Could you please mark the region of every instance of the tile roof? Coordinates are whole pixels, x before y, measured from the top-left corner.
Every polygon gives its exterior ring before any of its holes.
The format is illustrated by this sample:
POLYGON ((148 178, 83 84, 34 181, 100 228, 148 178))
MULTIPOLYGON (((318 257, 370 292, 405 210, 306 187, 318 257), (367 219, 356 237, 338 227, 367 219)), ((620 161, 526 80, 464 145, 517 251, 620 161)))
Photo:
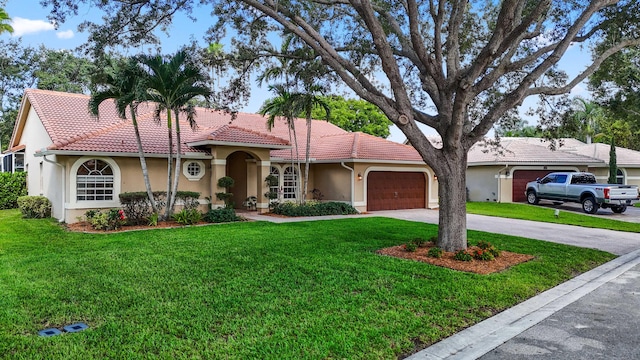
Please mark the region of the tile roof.
MULTIPOLYGON (((101 103, 99 117, 90 115, 88 109, 89 96, 34 89, 27 89, 24 94, 42 122, 53 142, 48 150, 123 153, 137 153, 137 147, 131 120, 119 118, 112 100, 101 103)), ((192 130, 182 117, 180 121, 183 153, 206 152, 205 148, 197 145, 205 143, 218 144, 237 144, 243 146, 258 145, 262 147, 271 147, 271 157, 291 159, 291 150, 281 148, 289 145, 289 128, 284 120, 277 119, 270 132, 267 128, 265 117, 257 114, 239 113, 233 118, 231 114, 204 108, 196 108, 197 128, 192 130)), ((317 161, 329 161, 342 159, 422 162, 421 156, 411 147, 361 133, 350 133, 326 121, 314 120, 312 124, 311 139, 312 148, 311 157, 317 161)), ((166 121, 163 117, 159 123, 154 118, 154 106, 150 104, 139 104, 137 116, 143 148, 147 154, 164 154, 168 153, 166 121)), ((305 159, 307 128, 305 119, 296 119, 293 123, 298 145, 298 158, 305 159)))
POLYGON ((500 164, 596 164, 602 163, 602 160, 587 156, 559 150, 552 150, 545 144, 528 141, 522 141, 521 138, 501 138, 501 148, 497 149, 478 143, 473 146, 469 152, 468 157, 468 165, 493 163, 500 164))
MULTIPOLYGON (((607 164, 609 163, 609 156, 610 146, 609 144, 599 143, 585 144, 583 143, 576 146, 563 148, 562 150, 567 152, 591 157, 602 160, 607 164)), ((616 146, 616 161, 619 166, 631 166, 640 167, 640 151, 638 151, 616 146)))
MULTIPOLYGON (((310 157, 317 160, 348 160, 352 159, 363 160, 401 161, 416 162, 424 162, 414 147, 393 142, 367 134, 359 132, 344 132, 341 134, 335 134, 316 137, 312 137, 312 143, 310 157)), ((282 150, 272 151, 272 156, 289 160, 291 159, 291 150, 282 150)), ((300 159, 305 159, 305 149, 304 145, 299 145, 298 155, 300 159)))

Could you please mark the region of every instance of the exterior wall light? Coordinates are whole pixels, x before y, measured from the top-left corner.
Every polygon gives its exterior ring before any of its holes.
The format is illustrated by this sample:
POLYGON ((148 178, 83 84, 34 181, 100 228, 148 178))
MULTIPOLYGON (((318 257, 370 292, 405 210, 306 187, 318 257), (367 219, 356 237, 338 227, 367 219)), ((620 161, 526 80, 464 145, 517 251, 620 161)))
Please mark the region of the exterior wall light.
POLYGON ((363 177, 361 173, 358 173, 357 176, 358 180, 362 180, 363 177))

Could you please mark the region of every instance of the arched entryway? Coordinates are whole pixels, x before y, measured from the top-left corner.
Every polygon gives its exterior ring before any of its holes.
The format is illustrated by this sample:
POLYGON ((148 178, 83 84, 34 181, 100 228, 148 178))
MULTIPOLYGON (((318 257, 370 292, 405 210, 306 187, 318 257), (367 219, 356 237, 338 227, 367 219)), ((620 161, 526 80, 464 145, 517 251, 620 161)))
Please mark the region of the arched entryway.
POLYGON ((237 151, 229 155, 226 159, 226 174, 233 179, 235 183, 233 188, 229 189, 233 196, 231 199, 236 209, 243 208, 243 204, 248 196, 256 196, 257 178, 257 162, 255 156, 243 151, 237 151))

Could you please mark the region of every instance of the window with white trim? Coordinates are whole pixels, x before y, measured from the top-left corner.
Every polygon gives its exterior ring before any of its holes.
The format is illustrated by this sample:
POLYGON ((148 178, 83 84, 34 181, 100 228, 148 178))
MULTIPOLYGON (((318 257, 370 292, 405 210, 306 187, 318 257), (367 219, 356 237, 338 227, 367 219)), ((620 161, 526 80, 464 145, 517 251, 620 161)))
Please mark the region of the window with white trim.
POLYGON ((286 200, 293 200, 297 198, 297 192, 298 174, 295 168, 289 166, 284 169, 283 176, 283 198, 286 200))
POLYGON ((114 198, 114 175, 111 166, 104 161, 97 159, 90 159, 82 164, 78 169, 76 175, 76 201, 112 201, 114 198))
POLYGON ((623 171, 621 169, 617 169, 616 180, 617 180, 617 184, 625 184, 625 179, 623 171))
POLYGON ((183 175, 188 179, 194 181, 201 179, 205 173, 205 166, 203 162, 198 160, 193 160, 191 161, 187 161, 183 163, 183 175))
POLYGON ((270 175, 276 177, 278 180, 278 185, 270 185, 269 190, 270 192, 274 193, 279 194, 279 186, 280 172, 278 168, 273 166, 271 166, 270 171, 270 175))

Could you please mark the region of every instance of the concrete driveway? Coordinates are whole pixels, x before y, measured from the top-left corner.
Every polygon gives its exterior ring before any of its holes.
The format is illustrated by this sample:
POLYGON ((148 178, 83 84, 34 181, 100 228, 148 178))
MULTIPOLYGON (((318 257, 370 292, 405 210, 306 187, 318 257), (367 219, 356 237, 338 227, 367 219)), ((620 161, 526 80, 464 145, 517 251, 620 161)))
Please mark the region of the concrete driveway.
MULTIPOLYGON (((598 249, 620 255, 628 253, 640 248, 640 234, 615 231, 549 223, 468 214, 467 219, 467 225, 468 229, 511 235, 584 247, 598 249)), ((412 209, 410 210, 379 211, 371 212, 371 215, 381 216, 406 220, 438 224, 438 210, 412 209)))

